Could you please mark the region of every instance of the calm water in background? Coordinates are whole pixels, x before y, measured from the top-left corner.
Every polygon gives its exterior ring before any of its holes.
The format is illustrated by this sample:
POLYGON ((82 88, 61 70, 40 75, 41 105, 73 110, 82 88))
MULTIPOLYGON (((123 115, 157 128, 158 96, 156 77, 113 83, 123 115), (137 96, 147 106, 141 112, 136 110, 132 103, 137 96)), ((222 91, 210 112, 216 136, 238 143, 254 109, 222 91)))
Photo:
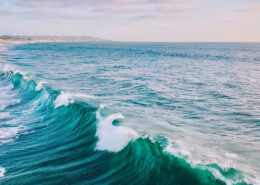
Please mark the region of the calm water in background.
POLYGON ((11 184, 19 182, 23 184, 171 184, 223 184, 248 183, 259 184, 260 175, 260 43, 31 43, 29 44, 2 44, 0 86, 0 177, 0 183, 11 184))

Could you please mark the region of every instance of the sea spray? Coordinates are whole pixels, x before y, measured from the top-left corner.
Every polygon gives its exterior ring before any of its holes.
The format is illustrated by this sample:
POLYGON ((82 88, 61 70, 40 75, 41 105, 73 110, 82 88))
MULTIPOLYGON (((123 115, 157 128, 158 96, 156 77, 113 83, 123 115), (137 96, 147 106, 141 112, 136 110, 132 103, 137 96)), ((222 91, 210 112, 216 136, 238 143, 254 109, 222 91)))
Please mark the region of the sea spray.
POLYGON ((5 169, 6 168, 0 167, 0 178, 3 177, 4 177, 5 171, 6 173, 5 169))
POLYGON ((99 140, 96 147, 97 150, 107 150, 111 152, 118 152, 124 148, 129 142, 134 140, 139 136, 136 132, 131 129, 124 126, 118 125, 120 126, 115 126, 112 124, 115 119, 124 119, 123 115, 119 113, 110 115, 106 117, 102 117, 101 115, 101 111, 104 106, 103 104, 96 113, 97 121, 98 119, 97 126, 97 130, 96 135, 99 139, 99 140))

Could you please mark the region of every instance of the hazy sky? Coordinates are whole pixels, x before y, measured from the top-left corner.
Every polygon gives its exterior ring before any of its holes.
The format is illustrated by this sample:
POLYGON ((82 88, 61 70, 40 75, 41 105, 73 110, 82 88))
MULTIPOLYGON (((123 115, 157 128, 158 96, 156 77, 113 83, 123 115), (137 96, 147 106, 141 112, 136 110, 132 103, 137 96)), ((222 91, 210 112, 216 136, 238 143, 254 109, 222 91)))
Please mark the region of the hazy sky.
POLYGON ((94 36, 107 39, 122 41, 260 41, 260 0, 0 0, 0 34, 25 35, 79 35, 94 36))

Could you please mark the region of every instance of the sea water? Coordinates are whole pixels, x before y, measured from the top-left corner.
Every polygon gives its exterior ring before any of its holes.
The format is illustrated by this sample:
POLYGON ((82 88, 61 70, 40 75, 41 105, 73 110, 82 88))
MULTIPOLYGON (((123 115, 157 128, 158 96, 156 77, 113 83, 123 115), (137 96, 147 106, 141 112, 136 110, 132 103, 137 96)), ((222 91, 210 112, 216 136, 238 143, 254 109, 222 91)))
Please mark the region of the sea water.
POLYGON ((112 42, 102 43, 26 43, 20 44, 4 43, 0 44, 0 184, 171 184, 260 184, 260 174, 260 43, 128 43, 112 42))

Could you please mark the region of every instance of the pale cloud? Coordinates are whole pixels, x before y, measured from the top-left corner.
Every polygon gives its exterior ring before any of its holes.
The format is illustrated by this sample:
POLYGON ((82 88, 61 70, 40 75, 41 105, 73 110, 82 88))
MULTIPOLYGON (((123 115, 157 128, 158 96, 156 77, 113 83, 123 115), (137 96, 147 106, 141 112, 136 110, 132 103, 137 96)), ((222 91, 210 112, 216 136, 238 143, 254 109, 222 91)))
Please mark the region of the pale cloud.
POLYGON ((260 14, 260 5, 256 6, 254 6, 241 10, 243 12, 249 15, 256 14, 260 14))
POLYGON ((24 0, 18 0, 14 3, 19 6, 34 7, 43 7, 58 6, 63 7, 70 6, 68 7, 79 6, 84 6, 88 5, 93 6, 133 6, 142 5, 166 3, 183 3, 201 1, 199 0, 72 0, 24 0))
MULTIPOLYGON (((200 0, 73 0, 75 1, 69 0, 12 0, 8 1, 6 0, 2 0, 2 3, 6 3, 10 7, 8 14, 12 15, 20 16, 31 19, 73 19, 77 20, 80 19, 86 19, 105 17, 112 17, 119 16, 119 19, 125 18, 128 19, 140 19, 157 18, 167 16, 174 14, 179 14, 196 11, 199 8, 195 8, 189 5, 190 2, 197 2, 200 0)), ((0 7, 0 15, 1 13, 1 9, 0 7)))
POLYGON ((15 6, 32 9, 32 8, 36 8, 40 9, 49 8, 61 9, 66 8, 93 9, 101 9, 109 11, 110 10, 113 12, 117 11, 123 13, 124 11, 128 11, 129 13, 130 9, 134 13, 139 10, 141 11, 153 10, 161 6, 166 6, 164 5, 173 6, 179 6, 180 4, 184 4, 190 2, 199 1, 197 0, 73 0, 75 1, 69 0, 18 0, 14 3, 14 7, 15 6))
POLYGON ((0 0, 0 17, 1 25, 0 34, 28 34, 79 35, 87 35, 116 40, 128 40, 135 41, 139 40, 152 41, 226 41, 230 40, 235 41, 257 40, 260 41, 260 27, 258 23, 260 19, 260 0, 0 0))

